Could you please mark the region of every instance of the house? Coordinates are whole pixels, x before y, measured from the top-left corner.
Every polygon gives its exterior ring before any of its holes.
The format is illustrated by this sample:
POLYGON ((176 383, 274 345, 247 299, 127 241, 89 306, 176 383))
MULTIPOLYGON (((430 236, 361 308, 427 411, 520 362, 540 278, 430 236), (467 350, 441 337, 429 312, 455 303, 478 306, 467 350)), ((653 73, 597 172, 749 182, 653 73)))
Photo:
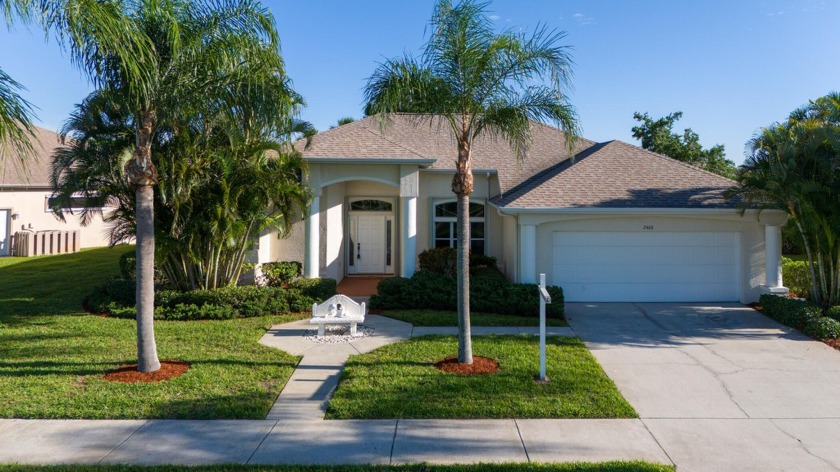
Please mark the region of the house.
MULTIPOLYGON (((76 246, 82 248, 108 245, 108 226, 100 216, 96 216, 88 225, 83 227, 76 216, 67 214, 65 222, 60 221, 49 207, 52 190, 50 181, 52 156, 53 152, 61 146, 58 134, 36 126, 34 144, 35 154, 34 158, 28 159, 24 168, 16 164, 17 156, 13 154, 6 156, 5 162, 0 167, 0 256, 9 256, 11 252, 11 239, 15 232, 78 231, 79 240, 76 246)), ((79 208, 74 209, 78 212, 84 205, 84 199, 79 197, 79 208)))
MULTIPOLYGON (((471 250, 495 257, 509 280, 531 284, 544 272, 549 283, 563 287, 567 301, 633 302, 638 301, 753 302, 765 291, 782 292, 780 230, 787 216, 779 211, 741 212, 722 195, 733 181, 617 140, 600 143, 581 138, 574 142, 574 159, 570 161, 564 133, 555 128, 534 122, 532 146, 526 159, 518 163, 506 142, 488 136, 473 144, 474 191, 470 202, 471 250)), ((408 277, 417 269, 417 255, 427 248, 455 246, 455 199, 450 186, 458 151, 448 127, 439 120, 422 120, 412 115, 398 115, 383 129, 373 116, 316 135, 308 146, 297 144, 309 166, 307 181, 315 193, 308 219, 297 222, 285 240, 268 233, 259 238, 258 261, 303 260, 305 276, 341 278, 365 274, 390 274, 408 277)))

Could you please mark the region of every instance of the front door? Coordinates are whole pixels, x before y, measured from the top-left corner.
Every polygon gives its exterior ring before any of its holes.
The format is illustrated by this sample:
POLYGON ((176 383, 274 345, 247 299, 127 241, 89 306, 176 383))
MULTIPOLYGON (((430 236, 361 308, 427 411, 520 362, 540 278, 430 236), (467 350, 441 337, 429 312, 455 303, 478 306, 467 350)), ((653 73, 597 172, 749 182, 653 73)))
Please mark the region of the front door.
POLYGON ((356 220, 356 228, 357 236, 355 241, 356 245, 356 258, 354 261, 357 273, 373 273, 380 274, 385 273, 386 257, 385 258, 386 248, 385 238, 386 234, 386 215, 359 215, 354 217, 356 220))

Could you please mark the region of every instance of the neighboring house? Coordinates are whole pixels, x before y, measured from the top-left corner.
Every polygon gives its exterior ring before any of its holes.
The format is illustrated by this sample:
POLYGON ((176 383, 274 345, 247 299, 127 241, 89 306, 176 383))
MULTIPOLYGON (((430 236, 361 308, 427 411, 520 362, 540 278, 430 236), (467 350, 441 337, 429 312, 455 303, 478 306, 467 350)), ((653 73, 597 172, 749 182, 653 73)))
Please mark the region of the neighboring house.
MULTIPOLYGON (((786 221, 785 213, 748 211, 743 215, 722 194, 733 182, 722 177, 619 141, 597 143, 583 138, 575 141, 574 162, 570 162, 564 134, 556 128, 534 123, 533 143, 526 160, 518 163, 505 140, 485 138, 473 144, 474 192, 471 197, 472 251, 495 257, 509 280, 533 283, 545 272, 548 282, 563 287, 567 301, 706 301, 753 302, 765 290, 782 291, 780 226, 786 221)), ((341 278, 358 274, 391 274, 409 277, 416 270, 418 254, 427 248, 455 246, 455 197, 450 188, 458 151, 447 125, 404 115, 394 117, 383 133, 376 118, 371 117, 317 134, 308 147, 297 144, 309 166, 307 181, 315 194, 308 219, 296 223, 287 239, 278 239, 274 233, 260 237, 258 261, 303 260, 305 276, 341 278)))
MULTIPOLYGON (((36 127, 34 147, 36 156, 32 159, 28 159, 23 169, 14 162, 19 158, 15 155, 7 156, 0 170, 0 256, 10 256, 11 235, 19 231, 40 231, 57 230, 68 231, 79 230, 81 248, 103 246, 108 244, 108 225, 104 223, 101 216, 97 216, 86 226, 82 227, 76 215, 66 214, 66 222, 61 222, 50 209, 49 200, 52 195, 50 179, 51 171, 52 153, 61 146, 59 135, 48 130, 36 127)), ((84 199, 79 198, 79 206, 84 207, 84 199)))

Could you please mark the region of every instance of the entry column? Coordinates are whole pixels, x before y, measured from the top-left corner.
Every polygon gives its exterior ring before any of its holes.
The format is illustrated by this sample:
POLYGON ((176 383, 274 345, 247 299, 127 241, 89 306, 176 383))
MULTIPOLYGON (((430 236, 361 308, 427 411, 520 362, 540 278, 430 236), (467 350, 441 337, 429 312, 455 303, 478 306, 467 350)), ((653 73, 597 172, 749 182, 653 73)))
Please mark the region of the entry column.
POLYGON ((781 255, 782 244, 781 237, 781 226, 771 225, 765 225, 765 279, 766 283, 763 288, 765 293, 772 293, 786 295, 789 289, 783 286, 783 281, 781 255))
POLYGON ((311 203, 308 217, 306 220, 306 241, 304 265, 304 276, 308 278, 320 278, 320 263, 319 259, 320 247, 320 195, 315 195, 311 203))
POLYGON ((417 165, 400 165, 401 222, 401 265, 400 276, 405 277, 410 277, 415 273, 417 255, 416 251, 417 227, 417 198, 419 194, 419 170, 417 165))
POLYGON ((536 283, 536 225, 532 224, 524 224, 520 226, 520 239, 519 243, 520 255, 520 266, 521 270, 519 282, 531 284, 536 283))

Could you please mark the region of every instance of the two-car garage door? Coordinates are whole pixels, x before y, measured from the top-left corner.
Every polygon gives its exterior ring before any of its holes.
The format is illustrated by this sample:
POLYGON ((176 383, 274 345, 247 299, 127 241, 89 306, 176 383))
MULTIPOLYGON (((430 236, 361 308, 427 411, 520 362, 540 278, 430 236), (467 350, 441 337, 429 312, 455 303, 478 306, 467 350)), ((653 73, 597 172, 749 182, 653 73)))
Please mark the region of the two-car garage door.
POLYGON ((672 302, 735 301, 739 300, 740 260, 740 234, 732 232, 553 232, 553 283, 563 288, 566 301, 634 302, 651 301, 672 302))

